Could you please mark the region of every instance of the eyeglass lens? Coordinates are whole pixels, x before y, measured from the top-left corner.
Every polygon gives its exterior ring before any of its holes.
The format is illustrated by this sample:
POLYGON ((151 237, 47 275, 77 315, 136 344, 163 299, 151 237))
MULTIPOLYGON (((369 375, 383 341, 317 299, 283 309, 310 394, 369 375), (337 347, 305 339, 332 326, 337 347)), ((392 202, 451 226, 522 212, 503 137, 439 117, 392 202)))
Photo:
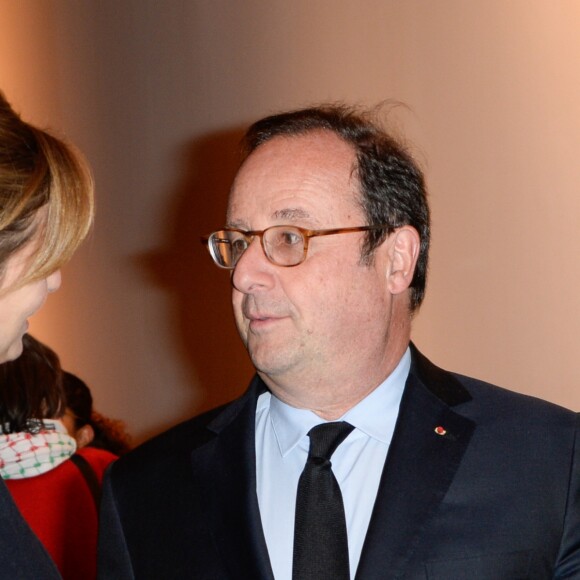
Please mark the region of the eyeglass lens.
MULTIPOLYGON (((303 261, 305 250, 305 238, 300 230, 291 226, 273 226, 258 234, 261 238, 263 249, 269 260, 278 265, 285 266, 297 265, 303 261)), ((209 240, 211 253, 218 265, 224 268, 234 268, 240 258, 251 242, 254 237, 235 230, 221 230, 211 235, 209 240)))

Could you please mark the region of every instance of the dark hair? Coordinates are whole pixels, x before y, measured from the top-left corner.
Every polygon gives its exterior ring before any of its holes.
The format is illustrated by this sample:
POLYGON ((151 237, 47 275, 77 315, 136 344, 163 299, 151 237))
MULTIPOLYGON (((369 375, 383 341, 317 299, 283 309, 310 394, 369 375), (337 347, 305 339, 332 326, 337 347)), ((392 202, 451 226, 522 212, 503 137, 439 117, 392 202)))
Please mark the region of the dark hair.
MULTIPOLYGON (((361 206, 367 217, 368 225, 388 224, 394 228, 406 225, 414 227, 419 234, 421 242, 417 265, 410 288, 411 311, 417 309, 424 298, 428 264, 428 255, 430 239, 430 219, 424 177, 416 162, 400 143, 384 130, 371 112, 360 112, 354 108, 340 105, 324 105, 317 107, 303 109, 274 115, 258 121, 249 128, 243 139, 244 160, 262 144, 278 136, 292 137, 319 130, 332 131, 353 147, 356 155, 356 165, 354 169, 360 183, 362 193, 361 206)), ((362 260, 368 263, 372 263, 374 250, 386 239, 387 231, 369 231, 363 249, 362 260)))
POLYGON ((85 382, 70 372, 64 371, 63 376, 63 383, 67 406, 74 414, 75 429, 78 429, 91 422, 91 416, 93 408, 93 400, 91 392, 85 382))
POLYGON ((123 422, 105 417, 93 409, 93 397, 87 384, 74 374, 65 371, 62 375, 67 406, 74 413, 75 428, 79 429, 88 424, 93 428, 94 438, 89 446, 107 450, 117 455, 122 455, 130 450, 130 437, 126 434, 123 422))
POLYGON ((59 359, 54 351, 27 333, 23 338, 24 351, 19 358, 0 365, 0 424, 4 433, 29 432, 37 432, 42 425, 42 420, 61 417, 65 410, 62 372, 59 359))

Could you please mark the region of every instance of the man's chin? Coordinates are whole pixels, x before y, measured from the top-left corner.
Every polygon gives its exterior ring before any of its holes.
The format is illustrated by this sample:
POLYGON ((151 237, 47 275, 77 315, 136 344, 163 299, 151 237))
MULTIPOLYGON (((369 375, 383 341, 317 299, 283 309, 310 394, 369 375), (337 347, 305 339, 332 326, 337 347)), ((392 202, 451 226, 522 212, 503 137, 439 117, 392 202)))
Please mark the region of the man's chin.
POLYGON ((279 352, 274 354, 266 355, 264 353, 254 352, 255 353, 250 352, 250 357, 254 366, 259 374, 268 377, 275 378, 289 372, 292 366, 291 362, 286 357, 280 356, 279 352))

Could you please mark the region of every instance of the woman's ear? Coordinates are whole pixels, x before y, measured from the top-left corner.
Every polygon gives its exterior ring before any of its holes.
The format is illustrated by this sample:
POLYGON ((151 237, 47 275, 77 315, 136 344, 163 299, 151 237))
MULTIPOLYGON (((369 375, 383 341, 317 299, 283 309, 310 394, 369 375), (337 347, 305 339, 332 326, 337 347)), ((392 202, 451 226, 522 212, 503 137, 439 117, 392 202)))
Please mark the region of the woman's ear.
POLYGON ((390 237, 389 253, 390 257, 388 272, 387 271, 389 291, 393 294, 400 294, 409 288, 413 279, 420 248, 420 237, 416 229, 411 226, 406 225, 397 229, 390 237))
POLYGON ((87 424, 77 430, 75 436, 77 443, 77 447, 80 448, 84 447, 90 444, 93 440, 95 435, 93 427, 89 424, 87 424))

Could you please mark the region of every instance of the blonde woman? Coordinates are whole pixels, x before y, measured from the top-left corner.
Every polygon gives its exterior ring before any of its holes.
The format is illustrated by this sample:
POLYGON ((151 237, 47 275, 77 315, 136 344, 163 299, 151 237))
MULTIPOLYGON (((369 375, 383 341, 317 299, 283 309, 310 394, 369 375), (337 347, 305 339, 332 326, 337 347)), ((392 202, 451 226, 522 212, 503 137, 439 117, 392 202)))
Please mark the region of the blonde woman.
MULTIPOLYGON (((78 152, 60 139, 23 121, 0 92, 0 363, 18 358, 22 351, 22 339, 28 328, 28 318, 41 308, 48 294, 60 287, 60 268, 71 256, 89 231, 93 216, 93 185, 89 170, 78 152)), ((59 573, 41 544, 21 516, 3 482, 0 482, 0 568, 3 577, 24 578, 60 578, 59 573)))

